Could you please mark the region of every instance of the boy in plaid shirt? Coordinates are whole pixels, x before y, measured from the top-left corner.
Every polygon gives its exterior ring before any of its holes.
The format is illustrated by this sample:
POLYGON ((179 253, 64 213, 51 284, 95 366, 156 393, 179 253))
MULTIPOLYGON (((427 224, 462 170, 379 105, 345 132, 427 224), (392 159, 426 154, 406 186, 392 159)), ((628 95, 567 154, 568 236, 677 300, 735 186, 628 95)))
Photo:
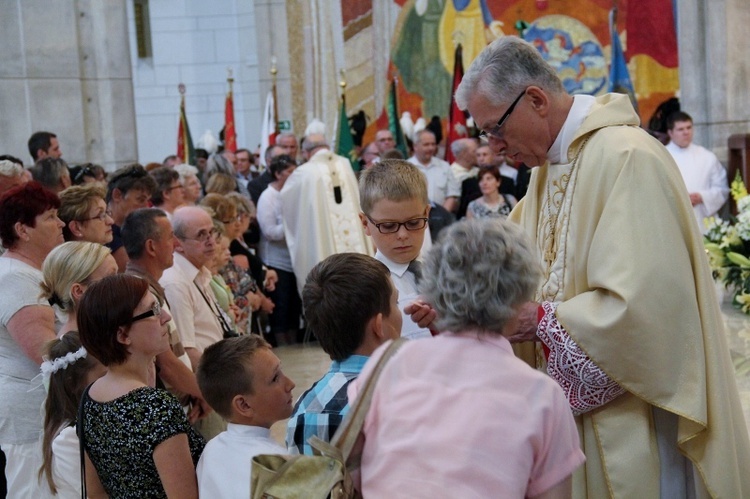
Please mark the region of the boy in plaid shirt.
POLYGON ((372 257, 354 253, 341 253, 329 257, 316 265, 308 275, 302 294, 303 307, 308 326, 314 333, 323 349, 332 359, 331 369, 299 398, 287 426, 286 445, 290 453, 313 455, 312 448, 306 441, 313 435, 329 442, 348 411, 347 386, 358 376, 372 352, 386 341, 400 337, 402 321, 401 313, 398 307, 398 293, 391 280, 388 268, 372 257))

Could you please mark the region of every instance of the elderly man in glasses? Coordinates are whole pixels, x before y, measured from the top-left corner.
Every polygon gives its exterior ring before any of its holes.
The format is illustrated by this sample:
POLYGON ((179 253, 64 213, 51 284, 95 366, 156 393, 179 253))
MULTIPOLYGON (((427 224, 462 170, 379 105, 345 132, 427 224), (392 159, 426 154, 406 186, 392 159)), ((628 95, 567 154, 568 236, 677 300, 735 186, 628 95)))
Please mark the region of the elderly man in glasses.
MULTIPOLYGON (((206 265, 212 260, 217 249, 216 234, 211 216, 202 207, 182 207, 175 211, 172 218, 172 225, 174 232, 174 244, 173 265, 164 271, 159 281, 164 290, 175 325, 180 334, 184 349, 190 359, 193 370, 197 369, 198 364, 204 350, 224 337, 232 334, 229 325, 229 320, 217 302, 210 285, 212 274, 206 265)), ((207 440, 224 430, 227 426, 213 413, 208 417, 196 423, 196 427, 207 440)))
POLYGON ((545 343, 547 372, 563 386, 575 415, 587 461, 573 479, 574 497, 750 497, 750 448, 714 287, 683 180, 667 150, 639 127, 640 121, 626 95, 609 94, 598 97, 568 95, 554 70, 530 44, 511 36, 496 40, 481 53, 469 68, 455 96, 460 107, 468 110, 495 152, 504 150, 509 158, 534 167, 528 192, 510 216, 531 235, 545 272, 535 303, 528 303, 515 339, 545 343))

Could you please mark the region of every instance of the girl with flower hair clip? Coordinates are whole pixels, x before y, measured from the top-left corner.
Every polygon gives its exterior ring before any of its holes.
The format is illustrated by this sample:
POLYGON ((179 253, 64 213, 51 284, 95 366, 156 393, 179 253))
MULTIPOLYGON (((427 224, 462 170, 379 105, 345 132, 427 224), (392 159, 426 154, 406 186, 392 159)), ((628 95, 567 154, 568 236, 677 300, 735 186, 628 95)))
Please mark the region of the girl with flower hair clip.
POLYGON ((63 499, 76 499, 81 497, 79 444, 75 426, 80 398, 85 387, 106 373, 106 368, 92 356, 88 355, 80 340, 77 331, 70 331, 63 336, 48 343, 44 362, 40 366, 48 391, 44 409, 44 421, 42 446, 43 462, 39 472, 40 482, 45 479, 52 494, 63 499))
MULTIPOLYGON (((117 265, 108 248, 98 243, 78 241, 69 241, 54 248, 45 259, 42 266, 41 298, 60 309, 65 319, 56 339, 47 344, 45 357, 41 365, 41 373, 48 393, 45 403, 42 449, 43 459, 39 474, 40 479, 44 477, 51 493, 64 498, 76 498, 81 496, 79 444, 75 430, 78 405, 83 389, 106 372, 104 366, 83 348, 77 332, 76 310, 81 297, 88 286, 100 279, 117 272, 117 265)), ((40 484, 44 489, 44 481, 40 480, 40 484)))

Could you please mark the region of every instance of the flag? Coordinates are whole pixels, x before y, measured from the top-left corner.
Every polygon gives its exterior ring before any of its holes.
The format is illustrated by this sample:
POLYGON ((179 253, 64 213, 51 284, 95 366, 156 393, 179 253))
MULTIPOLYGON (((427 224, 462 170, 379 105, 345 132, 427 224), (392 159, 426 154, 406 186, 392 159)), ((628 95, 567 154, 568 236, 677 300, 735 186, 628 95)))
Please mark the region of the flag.
POLYGON ((610 73, 608 91, 626 94, 629 96, 635 110, 638 112, 638 105, 635 96, 634 88, 631 80, 618 33, 616 29, 616 21, 617 9, 615 8, 609 12, 609 24, 611 35, 611 54, 610 73))
POLYGON ((452 163, 456 160, 451 149, 451 143, 459 139, 468 137, 467 122, 466 113, 458 108, 455 99, 455 93, 463 77, 464 73, 462 59, 462 47, 460 43, 456 45, 454 61, 453 84, 452 89, 448 125, 448 130, 445 147, 445 158, 448 163, 452 163))
POLYGON ((227 94, 225 104, 225 115, 224 138, 224 149, 232 152, 236 152, 237 148, 234 116, 233 107, 233 93, 231 87, 231 81, 230 84, 230 88, 227 94))
POLYGON ((195 165, 195 151, 192 140, 185 111, 185 98, 183 94, 181 98, 179 124, 178 128, 177 149, 177 157, 184 163, 195 165))
POLYGON ((354 148, 354 141, 352 136, 346 111, 345 97, 343 94, 340 109, 339 123, 335 150, 338 155, 348 158, 353 169, 357 172, 359 163, 356 160, 356 154, 354 148))
POLYGON ((680 87, 679 80, 679 66, 675 17, 672 0, 650 0, 646 2, 630 2, 626 4, 627 59, 634 68, 633 77, 638 87, 638 93, 643 107, 651 105, 655 107, 669 96, 676 94, 680 87), (652 102, 644 102, 645 98, 652 102))
POLYGON ((626 24, 626 29, 628 36, 628 55, 630 59, 635 54, 646 54, 653 58, 656 63, 667 68, 678 68, 678 52, 674 10, 672 0, 651 0, 647 2, 638 2, 634 5, 627 3, 626 24))
POLYGON ((408 153, 405 139, 399 120, 397 90, 397 79, 395 76, 392 81, 386 110, 388 116, 389 128, 396 142, 396 148, 403 154, 405 158, 408 157, 408 153))
POLYGON ((275 144, 275 140, 278 132, 277 127, 275 96, 273 90, 268 92, 262 123, 261 136, 260 161, 261 165, 266 166, 265 157, 267 149, 271 146, 275 144))

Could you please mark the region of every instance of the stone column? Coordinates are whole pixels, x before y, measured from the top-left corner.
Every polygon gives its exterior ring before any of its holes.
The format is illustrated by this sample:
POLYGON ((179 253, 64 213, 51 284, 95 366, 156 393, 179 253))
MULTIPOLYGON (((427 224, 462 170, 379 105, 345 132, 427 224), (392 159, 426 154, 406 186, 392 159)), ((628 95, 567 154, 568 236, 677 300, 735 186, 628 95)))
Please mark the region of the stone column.
POLYGON ((750 87, 747 83, 750 72, 750 43, 745 35, 750 19, 750 3, 745 0, 714 0, 707 2, 700 0, 681 0, 677 4, 678 42, 680 73, 680 98, 682 109, 694 118, 695 142, 714 151, 722 162, 727 162, 727 140, 730 135, 740 133, 750 133, 750 87))
POLYGON ((0 35, 4 48, 0 53, 0 128, 5 131, 0 137, 0 151, 17 156, 28 163, 32 162, 26 146, 29 137, 34 131, 45 130, 57 134, 65 160, 72 164, 88 161, 101 164, 109 171, 136 159, 135 116, 130 65, 125 0, 101 2, 93 0, 76 0, 72 2, 36 0, 9 0, 4 2, 0 19, 0 35))

